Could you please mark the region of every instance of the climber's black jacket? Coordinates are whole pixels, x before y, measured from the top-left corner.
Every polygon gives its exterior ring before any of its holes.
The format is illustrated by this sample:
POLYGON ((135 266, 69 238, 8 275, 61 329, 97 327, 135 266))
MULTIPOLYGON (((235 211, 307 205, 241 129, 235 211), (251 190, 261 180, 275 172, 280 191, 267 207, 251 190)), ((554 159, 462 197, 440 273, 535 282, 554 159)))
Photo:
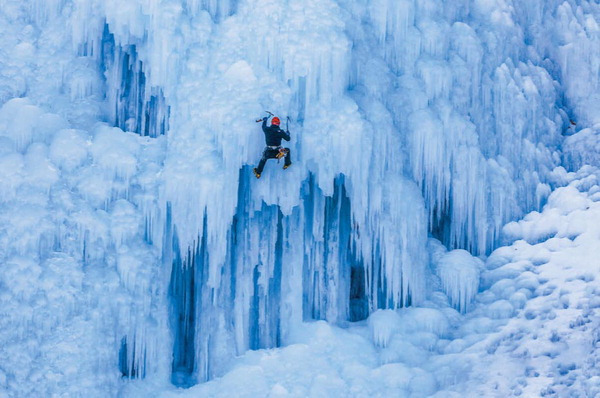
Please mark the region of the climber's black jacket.
POLYGON ((281 140, 283 139, 290 142, 290 137, 289 133, 283 130, 278 126, 275 125, 267 126, 267 118, 263 118, 262 129, 265 135, 266 146, 281 146, 281 140))

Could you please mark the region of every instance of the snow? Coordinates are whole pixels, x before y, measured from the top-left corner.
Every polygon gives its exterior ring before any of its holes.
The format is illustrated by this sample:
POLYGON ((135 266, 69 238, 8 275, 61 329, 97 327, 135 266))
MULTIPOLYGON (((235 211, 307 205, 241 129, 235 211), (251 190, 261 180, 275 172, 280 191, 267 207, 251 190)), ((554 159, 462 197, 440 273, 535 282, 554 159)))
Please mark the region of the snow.
POLYGON ((57 132, 49 147, 49 159, 60 168, 67 171, 71 171, 82 165, 88 156, 87 137, 84 131, 73 129, 62 129, 57 132))
POLYGON ((384 348, 388 345, 392 335, 399 327, 401 323, 401 318, 394 310, 378 310, 369 316, 369 326, 374 343, 378 346, 384 348))
POLYGON ((564 152, 563 156, 566 162, 574 165, 577 169, 587 164, 598 164, 598 158, 600 154, 600 148, 598 145, 598 134, 600 134, 600 124, 597 124, 592 127, 585 128, 566 138, 564 145, 564 152))
POLYGON ((454 250, 443 255, 437 262, 437 274, 440 278, 443 291, 447 294, 450 299, 451 305, 461 312, 467 311, 470 303, 475 295, 478 291, 480 274, 480 269, 484 267, 482 261, 474 257, 465 250, 454 250))
POLYGON ((127 0, 0 0, 0 396, 233 396, 461 396, 597 394, 596 337, 598 218, 599 31, 600 7, 590 0, 466 0, 447 2, 403 0, 127 0), (251 174, 263 148, 260 124, 254 123, 267 110, 289 119, 293 167, 284 171, 271 160, 259 181, 251 174))

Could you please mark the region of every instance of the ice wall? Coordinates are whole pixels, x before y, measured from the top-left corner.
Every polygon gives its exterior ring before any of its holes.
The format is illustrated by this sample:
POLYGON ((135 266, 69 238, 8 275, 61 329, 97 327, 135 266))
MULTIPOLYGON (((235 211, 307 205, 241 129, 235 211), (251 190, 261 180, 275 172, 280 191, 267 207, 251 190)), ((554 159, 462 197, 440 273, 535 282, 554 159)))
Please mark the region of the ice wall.
POLYGON ((396 75, 392 91, 383 96, 397 128, 404 133, 403 139, 408 155, 412 175, 422 189, 429 213, 431 231, 449 246, 466 248, 476 253, 486 253, 498 239, 501 226, 509 219, 536 205, 540 200, 533 194, 557 161, 557 152, 563 120, 557 110, 560 104, 554 81, 533 49, 523 44, 526 21, 521 26, 515 16, 517 5, 507 2, 469 2, 436 4, 432 2, 381 1, 370 4, 367 18, 373 25, 376 38, 381 45, 372 52, 376 56, 382 54, 387 68, 396 75))
POLYGON ((0 214, 2 221, 0 262, 3 271, 0 283, 4 293, 0 301, 2 311, 1 358, 2 387, 15 396, 48 396, 58 392, 75 396, 87 391, 117 394, 119 386, 114 376, 143 377, 146 367, 168 371, 169 350, 165 351, 164 341, 170 340, 160 253, 148 238, 152 223, 143 210, 157 204, 157 179, 152 177, 163 155, 163 139, 151 140, 102 124, 91 126, 89 131, 71 128, 67 120, 56 114, 46 112, 26 99, 12 99, 0 107, 2 183, 0 214))
MULTIPOLYGON (((401 0, 333 1, 81 0, 25 1, 3 0, 0 16, 1 51, 12 57, 0 57, 0 129, 4 214, 13 226, 20 194, 30 195, 35 178, 45 181, 36 203, 17 209, 45 220, 35 234, 18 237, 20 229, 3 229, 7 249, 0 253, 3 264, 24 274, 53 265, 53 257, 68 256, 67 264, 87 282, 72 281, 75 313, 64 311, 75 335, 95 329, 84 347, 93 346, 85 361, 98 364, 106 378, 93 381, 118 390, 118 382, 106 375, 119 373, 125 378, 147 378, 187 386, 224 373, 229 359, 247 350, 282 345, 299 321, 317 319, 339 322, 363 319, 374 310, 417 304, 426 297, 427 236, 434 235, 449 248, 464 248, 477 255, 487 253, 499 241, 502 224, 544 203, 550 172, 560 161, 561 132, 572 117, 584 128, 598 122, 590 110, 597 105, 598 59, 591 55, 598 42, 599 5, 586 1, 515 2, 506 0, 445 2, 401 0), (266 109, 291 118, 293 167, 282 172, 272 160, 259 181, 250 174, 262 151, 262 133, 255 121, 266 109), (48 215, 58 207, 60 217, 48 215), (6 100, 27 95, 29 100, 6 100)), ((41 320, 13 314, 6 326, 28 324, 18 333, 29 334, 41 320)), ((6 371, 11 386, 26 385, 34 376, 6 371)), ((461 291, 476 285, 449 277, 461 291)), ((53 331, 35 337, 44 343, 57 338, 53 331)), ((33 292, 25 302, 37 306, 33 292)), ((466 307, 465 299, 457 297, 457 306, 466 307)), ((12 289, 10 298, 26 294, 12 289)))

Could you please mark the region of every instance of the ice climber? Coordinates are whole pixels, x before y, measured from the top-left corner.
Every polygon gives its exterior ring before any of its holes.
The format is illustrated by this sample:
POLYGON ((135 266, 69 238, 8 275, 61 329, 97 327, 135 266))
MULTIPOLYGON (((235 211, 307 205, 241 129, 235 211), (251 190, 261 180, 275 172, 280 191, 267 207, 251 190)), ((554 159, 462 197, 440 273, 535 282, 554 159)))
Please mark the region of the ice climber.
POLYGON ((290 149, 281 147, 281 140, 291 141, 289 131, 285 131, 279 127, 280 125, 280 119, 274 116, 269 127, 267 124, 269 117, 264 117, 262 120, 262 129, 265 135, 266 146, 263 152, 262 157, 258 165, 258 167, 253 169, 256 178, 260 178, 261 174, 268 159, 280 159, 285 156, 283 169, 287 169, 292 163, 290 157, 290 149))

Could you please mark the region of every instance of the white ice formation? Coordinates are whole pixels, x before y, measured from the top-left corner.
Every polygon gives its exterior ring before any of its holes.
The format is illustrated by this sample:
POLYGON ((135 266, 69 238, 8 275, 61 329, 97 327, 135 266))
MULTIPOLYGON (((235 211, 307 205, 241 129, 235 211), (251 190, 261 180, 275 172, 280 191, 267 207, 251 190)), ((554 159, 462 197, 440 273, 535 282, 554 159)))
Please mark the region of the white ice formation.
MULTIPOLYGON (((561 184, 559 164, 570 170, 600 157, 580 153, 598 130, 600 93, 600 8, 595 0, 418 0, 0 0, 0 341, 0 386, 18 396, 50 396, 56 386, 67 396, 86 391, 117 395, 122 378, 159 380, 185 387, 224 374, 233 358, 248 350, 284 346, 302 321, 323 320, 336 324, 365 319, 379 309, 394 309, 422 303, 431 291, 428 240, 433 236, 451 250, 462 249, 480 257, 490 253, 501 241, 504 224, 544 205, 551 189, 561 184), (260 180, 255 180, 251 170, 263 151, 262 133, 255 121, 266 109, 290 119, 292 167, 284 172, 271 160, 260 180), (577 127, 560 152, 572 119, 577 127)), ((450 261, 439 264, 439 275, 453 305, 464 311, 477 288, 474 264, 450 261)), ((376 328, 382 346, 392 332, 376 328)), ((505 316, 507 307, 498 307, 497 316, 505 316)))

